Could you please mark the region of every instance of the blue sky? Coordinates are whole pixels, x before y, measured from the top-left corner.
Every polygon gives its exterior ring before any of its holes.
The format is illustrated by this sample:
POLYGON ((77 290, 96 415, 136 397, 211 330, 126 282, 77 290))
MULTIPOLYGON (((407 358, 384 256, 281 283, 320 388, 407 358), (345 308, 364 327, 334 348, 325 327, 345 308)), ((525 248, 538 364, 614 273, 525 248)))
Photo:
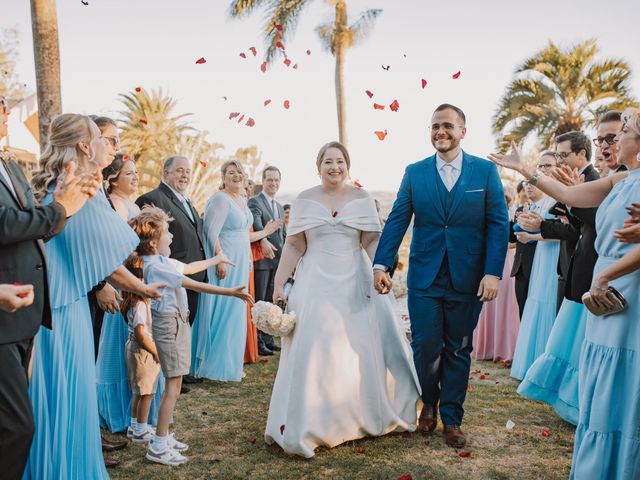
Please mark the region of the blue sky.
MULTIPOLYGON (((63 107, 64 111, 116 115, 121 108, 116 95, 140 87, 164 89, 178 100, 177 113, 191 112, 193 126, 210 132, 209 140, 224 144, 228 155, 241 146, 258 145, 266 161, 283 169, 282 192, 295 192, 316 184, 315 157, 320 145, 337 138, 333 58, 323 50, 313 29, 332 15, 328 1, 317 0, 304 10, 294 36, 286 41, 288 55, 300 67, 295 71, 278 60, 265 75, 259 69, 264 48, 261 31, 265 15, 260 11, 242 20, 229 20, 227 0, 90 0, 87 7, 78 0, 57 1, 60 35, 63 107), (229 112, 239 111, 255 119, 256 127, 250 128, 228 120, 229 112), (194 64, 199 56, 208 59, 205 65, 194 64), (253 45, 259 50, 255 59, 248 50, 253 45), (290 110, 282 108, 284 99, 290 100, 290 110), (265 99, 273 100, 269 107, 262 107, 265 99), (238 55, 245 51, 246 61, 238 55)), ((602 55, 620 57, 629 62, 634 70, 634 95, 639 96, 640 53, 638 31, 640 8, 635 0, 622 0, 612 3, 583 0, 521 2, 501 0, 442 2, 415 0, 349 0, 349 13, 354 18, 367 7, 384 9, 367 39, 348 51, 345 71, 349 147, 352 159, 352 175, 370 190, 396 191, 406 165, 432 154, 427 127, 432 110, 443 101, 459 105, 467 114, 468 133, 462 148, 481 157, 494 150, 489 120, 516 66, 527 56, 546 45, 549 40, 566 45, 589 38, 597 37, 602 55), (388 105, 396 98, 400 105, 398 112, 372 110, 373 101, 388 105), (386 129, 389 135, 381 143, 372 132, 386 129), (423 77, 428 83, 424 91, 419 83, 423 77), (456 81, 450 77, 457 71, 463 72, 456 81), (364 90, 372 90, 375 98, 369 99, 364 90), (387 72, 380 66, 391 65, 387 72)), ((29 2, 13 0, 2 6, 0 27, 19 27, 21 34, 19 75, 35 91, 29 2)))

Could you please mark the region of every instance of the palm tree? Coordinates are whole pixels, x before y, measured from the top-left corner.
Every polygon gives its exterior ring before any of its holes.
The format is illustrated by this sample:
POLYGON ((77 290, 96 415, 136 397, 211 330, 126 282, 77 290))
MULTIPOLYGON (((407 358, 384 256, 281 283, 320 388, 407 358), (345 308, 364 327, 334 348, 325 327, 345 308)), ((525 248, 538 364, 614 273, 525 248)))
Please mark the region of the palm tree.
POLYGON ((548 148, 555 136, 566 132, 595 126, 599 115, 608 110, 637 106, 637 101, 631 94, 629 83, 631 72, 630 66, 623 60, 614 58, 596 59, 598 48, 595 40, 590 39, 564 50, 551 42, 543 49, 524 61, 515 71, 515 77, 508 87, 500 102, 492 121, 498 147, 504 151, 514 139, 518 143, 536 135, 542 147, 548 148))
POLYGON ((206 202, 218 189, 220 182, 220 167, 222 160, 218 154, 218 150, 223 149, 223 145, 219 143, 212 143, 206 140, 208 133, 206 130, 193 135, 187 135, 183 136, 176 148, 176 154, 184 156, 192 160, 192 179, 187 194, 192 204, 198 212, 203 213, 206 202))
POLYGON ((238 148, 234 154, 229 158, 239 161, 244 168, 247 178, 259 182, 261 181, 260 177, 263 171, 268 165, 267 163, 263 162, 262 153, 258 151, 258 147, 254 145, 250 147, 244 147, 238 148))
POLYGON ((60 63, 56 7, 55 0, 31 0, 31 11, 37 90, 39 121, 39 140, 42 151, 47 142, 49 126, 53 118, 62 113, 60 79, 60 63))
POLYGON ((177 154, 182 136, 194 130, 183 120, 191 114, 173 115, 176 102, 160 89, 149 94, 144 88, 134 93, 120 94, 119 98, 126 108, 120 112, 121 116, 120 122, 122 147, 125 152, 136 160, 140 178, 141 193, 145 193, 157 186, 162 176, 162 164, 165 158, 177 154))
MULTIPOLYGON (((347 0, 329 0, 335 7, 335 17, 332 21, 319 26, 316 30, 322 40, 324 47, 334 55, 336 63, 335 72, 335 82, 339 135, 340 142, 346 145, 347 141, 346 128, 346 103, 344 91, 344 67, 346 50, 365 37, 370 30, 376 17, 383 11, 379 9, 371 9, 362 13, 357 21, 348 26, 347 5, 347 0)), ((269 63, 273 61, 279 49, 280 35, 284 37, 293 36, 303 8, 313 0, 233 0, 230 9, 231 16, 235 18, 245 15, 266 4, 267 14, 267 22, 264 28, 265 39, 268 46, 265 56, 265 61, 269 63)))

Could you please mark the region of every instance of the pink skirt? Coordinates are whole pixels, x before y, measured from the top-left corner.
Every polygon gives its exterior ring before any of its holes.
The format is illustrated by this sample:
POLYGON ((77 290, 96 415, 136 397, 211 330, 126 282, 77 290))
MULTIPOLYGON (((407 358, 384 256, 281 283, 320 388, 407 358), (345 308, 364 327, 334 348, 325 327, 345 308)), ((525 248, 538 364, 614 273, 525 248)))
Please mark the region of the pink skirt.
POLYGON ((515 279, 509 276, 514 260, 515 248, 508 249, 497 298, 493 302, 484 303, 473 338, 473 348, 472 357, 477 360, 512 361, 520 324, 519 311, 515 291, 515 279))

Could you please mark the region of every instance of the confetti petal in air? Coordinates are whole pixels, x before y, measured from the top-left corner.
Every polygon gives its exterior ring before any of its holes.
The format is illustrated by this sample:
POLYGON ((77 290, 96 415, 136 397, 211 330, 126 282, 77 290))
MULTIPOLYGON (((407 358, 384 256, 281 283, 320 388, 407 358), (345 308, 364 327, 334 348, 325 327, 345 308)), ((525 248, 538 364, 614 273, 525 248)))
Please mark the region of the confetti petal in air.
POLYGON ((267 69, 267 64, 268 63, 264 62, 262 63, 260 68, 263 73, 265 73, 267 69))
POLYGON ((263 104, 265 107, 269 105, 271 103, 271 99, 266 99, 268 100, 265 100, 263 104))
POLYGON ((390 104, 390 108, 393 112, 397 112, 399 107, 399 104, 397 100, 395 100, 390 104))
POLYGON ((404 438, 410 438, 411 436, 411 432, 405 431, 401 433, 401 437, 404 438))
POLYGON ((283 35, 279 33, 276 33, 276 35, 279 40, 283 40, 283 35))
POLYGON ((390 65, 382 65, 382 69, 386 71, 389 71, 390 67, 390 65))
POLYGON ((279 31, 282 31, 283 29, 282 25, 274 23, 274 25, 273 23, 275 29, 279 31))
POLYGON ((243 113, 239 118, 238 121, 238 123, 241 123, 245 116, 243 113))
POLYGON ((240 114, 240 112, 231 112, 229 116, 229 120, 231 120, 239 116, 240 114))
POLYGON ((255 47, 250 47, 249 49, 255 57, 256 55, 257 57, 257 51, 255 47))
POLYGON ((246 59, 246 54, 243 52, 239 54, 240 57, 244 59, 246 59))
POLYGON ((90 5, 89 4, 89 2, 87 1, 81 0, 81 3, 86 6, 90 5))
POLYGON ((461 73, 461 71, 460 71, 456 72, 456 73, 452 75, 452 79, 458 79, 460 77, 461 73))
POLYGON ((130 156, 128 154, 124 154, 122 158, 123 158, 124 161, 126 161, 130 159, 130 156))
POLYGON ((424 89, 426 87, 427 83, 428 82, 424 79, 421 80, 422 88, 424 89))
POLYGON ((385 140, 385 139, 387 135, 387 130, 383 131, 375 131, 374 133, 378 138, 381 141, 385 140))
POLYGON ((371 98, 375 95, 369 90, 366 90, 365 93, 369 96, 367 97, 371 98))
POLYGON ((288 68, 291 64, 291 60, 289 58, 285 58, 284 62, 283 62, 288 68))
POLYGON ((139 122, 144 125, 147 125, 148 123, 146 119, 140 119, 139 122))
POLYGON ((203 57, 202 57, 195 61, 197 62, 194 63, 198 64, 202 64, 206 63, 206 59, 203 57))
POLYGON ((311 55, 311 50, 307 49, 306 52, 307 55, 311 55))
POLYGON ((363 187, 363 185, 357 180, 354 181, 354 186, 357 188, 362 189, 363 187))
POLYGON ((141 88, 140 87, 136 87, 135 90, 136 94, 137 93, 141 92, 141 88))
POLYGON ((254 119, 250 117, 247 121, 245 125, 249 127, 253 127, 255 124, 255 123, 254 119))
POLYGON ((203 161, 199 161, 199 162, 202 167, 202 168, 206 168, 207 167, 207 163, 203 161))
POLYGON ((285 425, 283 423, 280 427, 280 432, 282 436, 283 434, 285 429, 285 425))
POLYGON ((292 68, 296 70, 298 69, 298 65, 296 62, 292 68))
POLYGON ((375 103, 374 102, 373 107, 376 110, 384 110, 386 106, 375 103))
POLYGON ((279 48, 283 50, 285 49, 283 44, 279 41, 276 43, 276 47, 279 48))
POLYGON ((283 104, 283 105, 285 109, 289 109, 290 107, 290 102, 289 100, 285 100, 283 104))

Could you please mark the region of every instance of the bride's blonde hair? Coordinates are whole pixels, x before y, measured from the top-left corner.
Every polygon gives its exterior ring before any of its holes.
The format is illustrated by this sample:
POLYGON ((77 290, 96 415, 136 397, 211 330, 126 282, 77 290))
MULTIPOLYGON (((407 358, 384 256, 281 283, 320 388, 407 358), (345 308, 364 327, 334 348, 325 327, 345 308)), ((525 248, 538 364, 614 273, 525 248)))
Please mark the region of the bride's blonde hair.
POLYGON ((45 197, 49 190, 51 184, 56 182, 60 176, 66 169, 70 162, 78 162, 77 144, 81 142, 90 143, 93 138, 91 127, 92 120, 87 116, 76 114, 62 114, 53 119, 50 125, 48 142, 39 162, 40 170, 34 173, 32 180, 33 191, 35 198, 39 201, 45 197))
POLYGON ((350 157, 348 151, 344 145, 336 141, 332 141, 322 146, 318 153, 316 163, 317 168, 320 173, 320 167, 322 163, 323 158, 326 152, 330 148, 335 148, 341 151, 342 153, 348 169, 349 171, 351 166, 350 157))

